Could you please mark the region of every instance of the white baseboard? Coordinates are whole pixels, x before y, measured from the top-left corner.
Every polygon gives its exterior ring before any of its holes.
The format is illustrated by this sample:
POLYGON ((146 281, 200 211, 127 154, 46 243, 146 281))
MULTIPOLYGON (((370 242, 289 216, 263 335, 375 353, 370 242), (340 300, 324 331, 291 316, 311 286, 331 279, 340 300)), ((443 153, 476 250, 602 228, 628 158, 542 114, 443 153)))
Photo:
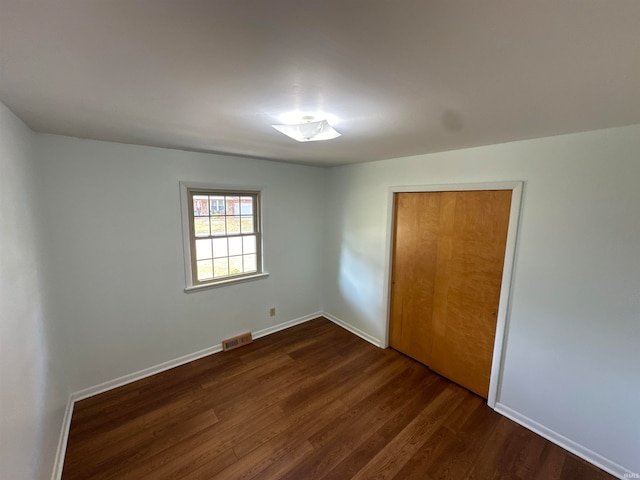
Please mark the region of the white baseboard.
POLYGON ((621 479, 637 478, 637 473, 631 471, 593 451, 554 431, 501 403, 496 403, 495 410, 499 413, 557 445, 605 471, 621 479))
MULTIPOLYGON (((160 364, 126 375, 74 393, 72 396, 74 401, 78 401, 107 391, 142 379, 185 364, 222 351, 221 343, 214 346, 206 348, 160 364)), ((310 320, 322 315, 319 311, 318 313, 309 315, 281 323, 265 329, 257 331, 252 334, 253 338, 256 339, 285 329, 290 327, 310 320)))
POLYGON ((64 460, 66 451, 70 427, 74 405, 73 395, 71 395, 68 400, 64 415, 58 444, 56 454, 54 461, 53 472, 51 478, 53 480, 59 480, 62 476, 64 460))
POLYGON ((336 317, 326 312, 322 312, 322 314, 320 314, 343 328, 367 341, 372 344, 378 347, 383 348, 383 344, 380 340, 373 336, 359 329, 336 317))
MULTIPOLYGON (((75 402, 88 398, 93 396, 165 371, 222 351, 221 342, 220 344, 197 351, 130 374, 72 393, 69 398, 64 417, 51 480, 60 480, 62 475, 63 467, 72 415, 75 402)), ((254 340, 285 329, 311 320, 324 315, 321 311, 272 326, 252 333, 254 340)))
POLYGON ((316 312, 316 313, 300 317, 296 319, 281 323, 277 325, 261 330, 254 332, 252 335, 254 339, 260 338, 271 334, 314 319, 320 317, 325 314, 321 312, 316 312))
POLYGON ((171 360, 156 365, 136 372, 131 373, 103 383, 78 391, 72 394, 74 402, 82 400, 119 387, 185 364, 212 354, 217 353, 222 351, 222 346, 220 344, 171 360))

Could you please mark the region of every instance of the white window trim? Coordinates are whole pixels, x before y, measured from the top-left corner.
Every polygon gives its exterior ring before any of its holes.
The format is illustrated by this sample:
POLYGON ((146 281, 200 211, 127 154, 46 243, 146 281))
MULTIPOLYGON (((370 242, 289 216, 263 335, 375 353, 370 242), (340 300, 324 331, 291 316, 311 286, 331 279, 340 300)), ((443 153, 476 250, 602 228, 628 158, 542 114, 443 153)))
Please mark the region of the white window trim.
POLYGON ((264 239, 264 207, 260 211, 259 224, 260 231, 261 267, 260 272, 253 275, 248 275, 236 278, 230 278, 203 284, 194 284, 193 281, 191 257, 192 253, 191 249, 189 200, 188 196, 189 189, 198 189, 235 192, 236 191, 249 191, 258 192, 260 199, 261 205, 264 205, 265 195, 265 189, 261 186, 206 184, 202 183, 186 182, 180 181, 180 188, 181 218, 183 243, 185 275, 185 285, 184 292, 189 293, 247 282, 265 278, 270 274, 265 270, 264 239))

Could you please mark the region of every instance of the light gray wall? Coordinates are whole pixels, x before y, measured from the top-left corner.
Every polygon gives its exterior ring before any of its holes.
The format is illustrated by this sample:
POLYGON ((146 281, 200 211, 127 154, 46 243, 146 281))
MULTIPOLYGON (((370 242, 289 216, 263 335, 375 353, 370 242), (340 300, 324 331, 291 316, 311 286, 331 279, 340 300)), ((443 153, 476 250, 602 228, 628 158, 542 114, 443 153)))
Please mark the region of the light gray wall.
POLYGON ((34 145, 36 135, 0 102, 0 429, 0 477, 10 479, 46 478, 50 476, 68 393, 61 371, 57 366, 59 352, 47 306, 48 286, 44 281, 45 259, 43 252, 42 204, 39 195, 39 176, 34 145))
POLYGON ((72 390, 76 391, 219 344, 223 339, 245 331, 255 331, 321 311, 321 218, 323 202, 324 171, 317 168, 243 158, 101 142, 50 135, 40 135, 39 150, 42 163, 47 222, 47 241, 54 255, 51 272, 54 279, 55 313, 64 333, 68 351, 66 367, 70 373, 72 390), (264 255, 269 278, 186 294, 180 204, 179 181, 228 185, 263 186, 264 255), (276 306, 277 316, 270 318, 268 309, 276 306))
POLYGON ((327 312, 383 341, 387 318, 387 293, 384 279, 390 265, 384 249, 388 236, 389 186, 421 185, 524 180, 525 184, 502 387, 497 402, 621 466, 640 473, 640 417, 637 410, 640 397, 640 366, 638 354, 640 335, 640 126, 627 127, 334 168, 328 172, 326 198, 324 308, 327 312))

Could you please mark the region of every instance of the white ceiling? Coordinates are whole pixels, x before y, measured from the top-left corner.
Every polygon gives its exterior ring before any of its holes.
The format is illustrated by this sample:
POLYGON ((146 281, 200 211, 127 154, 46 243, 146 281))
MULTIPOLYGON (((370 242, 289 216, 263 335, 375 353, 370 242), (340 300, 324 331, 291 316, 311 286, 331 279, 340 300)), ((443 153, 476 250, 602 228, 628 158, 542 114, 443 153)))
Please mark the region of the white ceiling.
POLYGON ((640 0, 629 0, 172 0, 0 0, 0 100, 36 131, 119 142, 234 154, 316 165, 333 165, 389 158, 573 132, 640 123, 640 0), (333 141, 297 143, 270 127, 281 113, 297 109, 328 111, 340 119, 333 125, 344 135, 333 141))

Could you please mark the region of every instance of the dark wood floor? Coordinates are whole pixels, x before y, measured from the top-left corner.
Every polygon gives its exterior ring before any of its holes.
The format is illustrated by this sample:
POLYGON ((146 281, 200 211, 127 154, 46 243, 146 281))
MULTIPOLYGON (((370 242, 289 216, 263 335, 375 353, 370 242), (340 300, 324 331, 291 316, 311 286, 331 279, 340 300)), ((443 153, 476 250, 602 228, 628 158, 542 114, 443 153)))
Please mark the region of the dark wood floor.
POLYGON ((479 479, 592 480, 614 478, 489 409, 483 400, 395 351, 376 348, 325 319, 320 318, 258 340, 252 344, 230 352, 216 354, 77 403, 74 410, 63 474, 63 480, 84 479, 291 479, 421 479, 479 479))

